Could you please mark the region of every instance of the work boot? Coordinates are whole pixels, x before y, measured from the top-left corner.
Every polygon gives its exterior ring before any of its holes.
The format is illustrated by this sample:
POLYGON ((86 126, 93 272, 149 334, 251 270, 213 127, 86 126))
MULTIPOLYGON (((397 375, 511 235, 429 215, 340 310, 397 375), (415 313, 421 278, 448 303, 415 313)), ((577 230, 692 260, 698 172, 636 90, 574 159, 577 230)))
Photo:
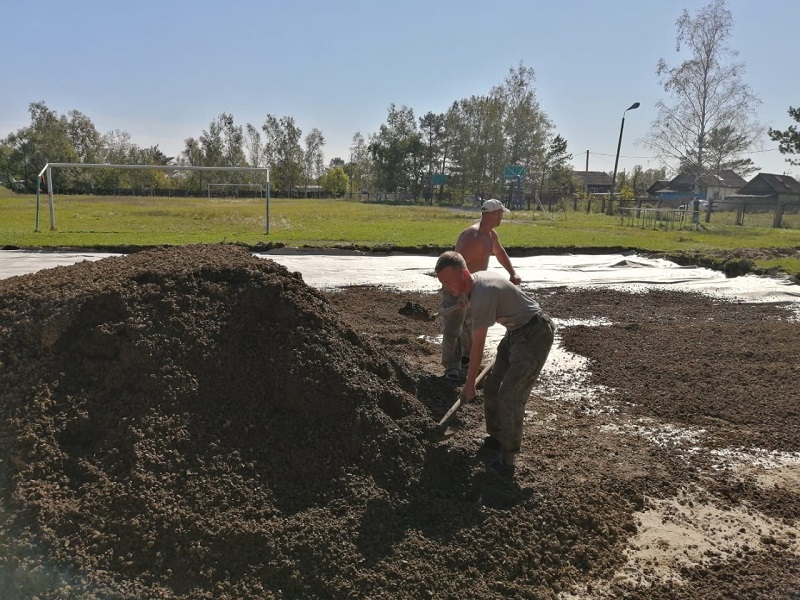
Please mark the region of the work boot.
POLYGON ((509 464, 502 459, 498 459, 489 464, 489 469, 493 472, 505 478, 513 478, 515 471, 515 466, 513 463, 509 464))
POLYGON ((461 374, 459 369, 448 369, 445 374, 445 379, 452 381, 461 382, 461 374))
POLYGON ((497 452, 501 450, 501 445, 500 441, 496 438, 490 435, 489 435, 484 438, 481 448, 482 451, 490 451, 497 452))

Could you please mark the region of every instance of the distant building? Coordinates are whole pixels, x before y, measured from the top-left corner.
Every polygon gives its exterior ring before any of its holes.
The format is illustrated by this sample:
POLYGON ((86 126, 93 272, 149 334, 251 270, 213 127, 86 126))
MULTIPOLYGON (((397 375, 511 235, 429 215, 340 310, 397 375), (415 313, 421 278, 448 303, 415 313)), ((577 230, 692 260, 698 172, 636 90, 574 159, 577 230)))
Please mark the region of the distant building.
POLYGON ((612 179, 609 174, 601 171, 583 171, 573 170, 572 172, 577 185, 578 190, 585 190, 590 194, 595 194, 610 193, 612 185, 612 179))
POLYGON ((750 207, 761 206, 771 209, 776 207, 780 202, 789 203, 800 203, 800 183, 791 176, 766 173, 760 173, 739 189, 736 193, 729 195, 720 204, 726 208, 739 205, 743 203, 750 207))
MULTIPOLYGON (((697 195, 700 200, 708 200, 714 203, 723 202, 730 195, 735 193, 748 182, 732 170, 722 170, 718 175, 704 174, 701 178, 697 195)), ((649 194, 663 200, 669 200, 679 204, 693 199, 696 193, 695 186, 695 175, 688 173, 682 173, 665 183, 661 181, 657 182, 647 190, 649 194)))
POLYGON ((299 187, 298 190, 302 195, 302 197, 309 198, 319 198, 323 197, 324 191, 323 186, 319 185, 304 185, 306 186, 299 187))
POLYGON ((669 186, 669 180, 656 180, 647 190, 648 196, 656 196, 657 192, 667 189, 669 186))

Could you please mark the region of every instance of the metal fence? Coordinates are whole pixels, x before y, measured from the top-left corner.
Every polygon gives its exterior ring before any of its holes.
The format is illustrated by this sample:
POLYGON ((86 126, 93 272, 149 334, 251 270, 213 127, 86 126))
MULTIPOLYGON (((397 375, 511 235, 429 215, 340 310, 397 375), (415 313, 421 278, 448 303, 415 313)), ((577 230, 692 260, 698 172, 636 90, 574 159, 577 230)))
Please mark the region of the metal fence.
POLYGON ((642 206, 638 202, 636 206, 618 206, 614 212, 619 215, 622 225, 654 229, 698 229, 708 225, 742 226, 790 229, 800 229, 800 203, 783 203, 779 205, 743 204, 733 207, 726 206, 723 210, 717 209, 712 205, 710 210, 703 208, 696 212, 692 207, 658 207, 642 206))

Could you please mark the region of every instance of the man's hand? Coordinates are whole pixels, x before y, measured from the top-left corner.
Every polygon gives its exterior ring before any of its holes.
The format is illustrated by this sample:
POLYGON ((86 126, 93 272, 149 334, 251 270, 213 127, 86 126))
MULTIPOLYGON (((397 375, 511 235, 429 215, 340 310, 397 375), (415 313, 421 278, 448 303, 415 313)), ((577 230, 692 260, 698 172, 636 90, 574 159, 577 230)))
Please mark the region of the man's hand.
POLYGON ((521 277, 514 273, 514 274, 510 276, 510 281, 515 285, 519 286, 521 283, 521 277))
POLYGON ((473 401, 477 395, 475 386, 474 382, 467 381, 460 391, 459 396, 463 404, 469 403, 473 401))

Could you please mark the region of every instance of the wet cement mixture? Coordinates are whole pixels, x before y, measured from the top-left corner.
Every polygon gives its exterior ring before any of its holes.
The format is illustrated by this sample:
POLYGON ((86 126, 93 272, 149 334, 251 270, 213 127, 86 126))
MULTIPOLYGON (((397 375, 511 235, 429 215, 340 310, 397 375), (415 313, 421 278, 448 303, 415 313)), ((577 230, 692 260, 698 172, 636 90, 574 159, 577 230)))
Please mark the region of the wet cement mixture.
POLYGON ((200 245, 151 250, 0 280, 0 598, 6 599, 499 598, 589 599, 800 598, 800 323, 789 305, 743 303, 678 292, 555 288, 530 290, 559 325, 557 346, 528 405, 523 452, 512 480, 488 470, 480 398, 458 411, 446 436, 435 425, 457 398, 458 384, 443 379, 435 340, 441 323, 404 317, 397 310, 410 302, 436 313, 437 295, 371 287, 316 291, 283 266, 232 245, 200 245))

